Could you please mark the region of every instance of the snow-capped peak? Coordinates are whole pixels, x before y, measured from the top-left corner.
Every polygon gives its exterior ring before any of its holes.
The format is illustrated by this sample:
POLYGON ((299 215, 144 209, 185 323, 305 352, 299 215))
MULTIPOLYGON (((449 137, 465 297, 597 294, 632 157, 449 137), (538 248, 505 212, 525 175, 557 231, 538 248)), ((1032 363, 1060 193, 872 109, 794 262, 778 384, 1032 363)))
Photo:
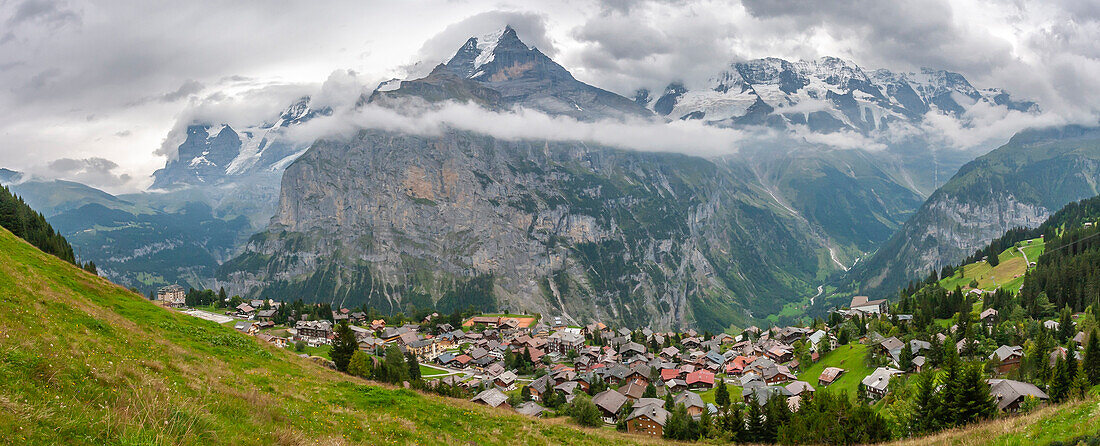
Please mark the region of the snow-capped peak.
POLYGON ((492 32, 479 37, 475 37, 478 54, 474 61, 473 67, 475 71, 486 64, 490 62, 494 59, 494 52, 499 42, 501 37, 510 27, 506 26, 492 32))

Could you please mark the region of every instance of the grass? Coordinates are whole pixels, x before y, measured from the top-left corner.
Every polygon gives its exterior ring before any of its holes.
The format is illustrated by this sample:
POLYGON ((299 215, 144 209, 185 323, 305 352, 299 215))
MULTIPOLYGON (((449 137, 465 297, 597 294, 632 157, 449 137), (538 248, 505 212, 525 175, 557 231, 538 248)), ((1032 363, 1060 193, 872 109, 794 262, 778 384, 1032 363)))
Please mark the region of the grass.
POLYGON ((288 350, 275 348, 223 326, 159 307, 133 293, 40 252, 0 229, 0 383, 0 434, 8 444, 55 444, 62 438, 66 444, 238 444, 242 445, 353 444, 423 444, 427 445, 492 444, 664 444, 657 440, 574 426, 562 420, 537 421, 506 411, 368 382, 319 367, 288 350))
POLYGON ((799 380, 810 383, 817 391, 838 392, 846 392, 854 400, 858 394, 859 385, 863 378, 871 374, 873 370, 865 365, 864 359, 870 347, 862 344, 854 343, 847 345, 841 346, 827 354, 816 363, 797 376, 799 380), (827 387, 821 388, 818 384, 819 375, 828 367, 838 367, 846 370, 836 381, 827 387))
POLYGON ((977 280, 979 289, 990 290, 1002 287, 1013 292, 1018 290, 1023 281, 1023 277, 1028 269, 1028 261, 1035 262, 1046 246, 1041 238, 1021 242, 999 254, 998 258, 1000 262, 996 268, 983 261, 965 265, 959 269, 953 276, 941 279, 940 283, 944 288, 952 290, 958 287, 967 288, 973 280, 977 280), (1024 257, 1019 248, 1027 254, 1027 262, 1024 257))
POLYGON ((963 429, 954 429, 930 436, 890 443, 897 446, 920 445, 996 445, 1015 446, 1047 444, 1056 440, 1063 441, 1084 434, 1095 434, 1100 432, 1100 405, 1095 397, 1087 400, 1043 408, 1029 414, 993 420, 963 429))
POLYGON ((420 374, 423 377, 427 377, 447 374, 448 372, 434 368, 425 366, 424 364, 419 364, 420 374))

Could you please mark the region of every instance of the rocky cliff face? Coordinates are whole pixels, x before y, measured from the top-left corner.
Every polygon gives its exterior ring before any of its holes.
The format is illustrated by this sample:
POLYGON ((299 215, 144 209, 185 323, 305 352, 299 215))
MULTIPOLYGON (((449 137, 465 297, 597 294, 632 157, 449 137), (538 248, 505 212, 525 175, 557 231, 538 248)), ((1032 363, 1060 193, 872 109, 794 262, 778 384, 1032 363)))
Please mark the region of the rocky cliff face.
POLYGON ((1100 128, 1065 127, 1022 132, 1016 135, 1005 145, 963 166, 956 175, 932 195, 914 216, 867 262, 851 272, 848 278, 856 284, 853 289, 884 295, 890 294, 909 280, 926 276, 933 269, 958 262, 1013 227, 1037 227, 1053 212, 1070 202, 1097 195, 1100 191, 1100 128))
POLYGON ((306 290, 321 290, 318 298, 344 305, 370 304, 384 310, 400 311, 410 304, 454 308, 474 304, 489 308, 568 315, 573 321, 598 320, 667 327, 691 325, 716 330, 744 320, 749 312, 771 313, 795 296, 806 293, 819 270, 832 268, 807 222, 783 213, 767 194, 750 184, 753 173, 731 165, 683 155, 640 153, 566 142, 511 142, 453 130, 441 136, 420 136, 366 130, 350 142, 320 142, 285 171, 279 210, 268 231, 252 238, 242 256, 222 266, 221 279, 240 292, 293 299, 306 290), (490 300, 462 294, 471 283, 491 277, 490 300))

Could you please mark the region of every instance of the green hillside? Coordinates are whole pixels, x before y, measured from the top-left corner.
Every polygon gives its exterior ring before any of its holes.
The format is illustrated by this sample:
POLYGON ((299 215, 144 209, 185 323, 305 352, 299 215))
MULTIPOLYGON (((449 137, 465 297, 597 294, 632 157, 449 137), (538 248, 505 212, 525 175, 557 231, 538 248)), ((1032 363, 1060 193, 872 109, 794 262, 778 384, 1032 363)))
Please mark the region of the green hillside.
POLYGON ((1043 238, 1037 238, 1020 242, 1000 253, 998 257, 999 261, 998 266, 991 266, 987 261, 980 261, 964 265, 958 268, 952 276, 941 278, 940 283, 944 288, 952 290, 958 287, 967 288, 976 281, 979 289, 990 291, 1001 288, 1014 293, 1018 292, 1024 280, 1024 275, 1029 268, 1027 264, 1036 262, 1045 249, 1045 244, 1043 238))
POLYGON ((583 430, 552 422, 539 422, 501 410, 491 410, 471 403, 378 386, 331 371, 218 325, 161 308, 134 294, 43 253, 5 231, 0 231, 0 383, 0 436, 14 444, 56 444, 60 439, 73 444, 446 444, 580 444, 645 443, 646 439, 613 434, 604 430, 583 430))
POLYGON ((817 362, 798 375, 798 379, 809 383, 820 390, 839 393, 844 392, 854 399, 858 394, 860 382, 873 372, 873 368, 867 365, 865 359, 869 345, 853 343, 841 346, 834 350, 827 353, 817 362), (824 388, 819 388, 818 379, 824 370, 829 367, 838 367, 846 371, 835 382, 824 388))

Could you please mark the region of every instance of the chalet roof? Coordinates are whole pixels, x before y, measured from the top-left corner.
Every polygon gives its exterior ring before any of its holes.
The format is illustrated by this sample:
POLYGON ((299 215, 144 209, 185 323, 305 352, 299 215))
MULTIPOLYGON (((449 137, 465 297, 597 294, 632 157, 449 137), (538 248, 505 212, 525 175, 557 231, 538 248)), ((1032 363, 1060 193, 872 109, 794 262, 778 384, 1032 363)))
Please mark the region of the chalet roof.
POLYGON ((1000 363, 1013 356, 1023 356, 1023 348, 1020 346, 1014 346, 1000 345, 989 357, 990 359, 994 359, 1000 363))
POLYGON ((620 392, 625 396, 630 398, 635 399, 641 398, 644 394, 646 386, 638 383, 634 381, 630 381, 628 385, 620 389, 620 392))
POLYGON ((903 372, 895 369, 884 367, 879 367, 874 372, 863 379, 861 383, 866 387, 882 391, 886 390, 893 375, 900 374, 903 372))
POLYGON ((669 413, 662 406, 658 405, 649 404, 639 407, 635 407, 631 414, 626 419, 630 420, 641 417, 645 417, 662 426, 665 426, 669 413))
POLYGON ((1017 400, 1025 397, 1030 396, 1043 400, 1049 399, 1049 396, 1033 384, 1018 381, 1003 379, 991 379, 987 381, 991 385, 990 392, 997 400, 998 409, 1003 410, 1017 400))
POLYGON ((826 367, 823 371, 818 379, 829 383, 833 382, 833 381, 846 371, 842 368, 834 367, 826 367))
POLYGON ((899 350, 904 347, 904 343, 896 337, 892 336, 883 340, 879 343, 885 350, 890 351, 899 350))
POLYGON ((800 395, 805 392, 813 393, 816 390, 809 383, 802 381, 793 381, 784 387, 793 395, 800 395))
POLYGON ((627 400, 627 398, 616 390, 608 389, 593 396, 592 401, 596 406, 605 411, 613 414, 617 413, 627 400))
POLYGON ((694 372, 688 374, 685 378, 686 383, 689 385, 696 383, 703 383, 709 385, 714 385, 715 374, 705 369, 701 369, 694 372))
POLYGON ((700 395, 689 391, 683 391, 673 397, 674 404, 682 404, 686 407, 690 408, 693 407, 705 407, 705 404, 700 395))
POLYGON ((516 412, 527 416, 536 417, 540 416, 545 410, 545 408, 533 401, 528 401, 521 404, 515 408, 516 412))
POLYGON ((491 407, 497 407, 507 402, 508 396, 496 388, 491 388, 478 394, 470 400, 474 402, 485 404, 491 407))

